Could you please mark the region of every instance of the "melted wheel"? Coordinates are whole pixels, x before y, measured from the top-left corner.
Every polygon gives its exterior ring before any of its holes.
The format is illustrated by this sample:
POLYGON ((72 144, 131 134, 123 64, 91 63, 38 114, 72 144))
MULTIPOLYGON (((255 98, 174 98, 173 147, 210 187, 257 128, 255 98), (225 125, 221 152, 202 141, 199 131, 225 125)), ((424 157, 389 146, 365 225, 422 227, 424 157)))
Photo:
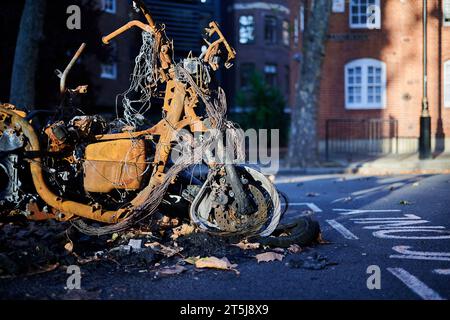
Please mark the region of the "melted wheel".
POLYGON ((255 186, 251 185, 248 186, 251 196, 259 209, 255 213, 248 215, 238 215, 235 201, 229 206, 228 210, 224 210, 222 207, 214 208, 214 223, 219 227, 221 231, 228 233, 228 232, 236 234, 244 232, 246 233, 257 230, 267 221, 269 207, 271 202, 270 198, 266 200, 267 192, 261 190, 255 186))

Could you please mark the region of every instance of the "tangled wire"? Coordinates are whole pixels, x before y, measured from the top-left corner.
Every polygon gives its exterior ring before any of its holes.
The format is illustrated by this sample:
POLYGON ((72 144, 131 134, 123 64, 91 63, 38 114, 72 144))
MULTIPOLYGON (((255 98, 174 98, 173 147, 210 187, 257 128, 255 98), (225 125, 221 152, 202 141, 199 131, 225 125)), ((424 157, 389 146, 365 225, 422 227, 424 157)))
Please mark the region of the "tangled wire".
MULTIPOLYGON (((132 74, 130 87, 122 94, 117 97, 122 97, 123 119, 127 126, 136 127, 144 124, 144 115, 151 107, 152 90, 156 88, 159 77, 157 70, 157 42, 153 33, 143 31, 142 34, 142 45, 139 53, 135 59, 135 66, 132 74)), ((116 98, 116 110, 118 118, 118 103, 116 98)))

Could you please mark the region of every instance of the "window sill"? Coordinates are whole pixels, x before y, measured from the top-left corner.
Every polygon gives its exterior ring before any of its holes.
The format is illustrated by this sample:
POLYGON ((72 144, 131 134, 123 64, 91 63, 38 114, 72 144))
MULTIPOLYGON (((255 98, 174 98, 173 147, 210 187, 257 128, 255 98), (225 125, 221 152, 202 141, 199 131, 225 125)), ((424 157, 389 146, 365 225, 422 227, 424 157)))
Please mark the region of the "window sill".
POLYGON ((376 106, 358 105, 350 105, 352 106, 346 105, 345 108, 345 110, 381 110, 386 109, 386 106, 376 106))

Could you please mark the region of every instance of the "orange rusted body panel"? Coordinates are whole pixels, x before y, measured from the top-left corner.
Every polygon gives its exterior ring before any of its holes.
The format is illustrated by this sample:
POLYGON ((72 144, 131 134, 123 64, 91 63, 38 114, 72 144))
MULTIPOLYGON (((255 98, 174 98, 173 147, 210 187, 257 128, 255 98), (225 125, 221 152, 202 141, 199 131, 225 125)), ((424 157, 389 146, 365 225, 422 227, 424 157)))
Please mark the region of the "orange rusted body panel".
POLYGON ((116 189, 135 190, 140 189, 143 177, 147 167, 146 160, 145 140, 116 140, 91 144, 87 146, 85 151, 84 172, 84 189, 88 192, 108 193, 116 189))

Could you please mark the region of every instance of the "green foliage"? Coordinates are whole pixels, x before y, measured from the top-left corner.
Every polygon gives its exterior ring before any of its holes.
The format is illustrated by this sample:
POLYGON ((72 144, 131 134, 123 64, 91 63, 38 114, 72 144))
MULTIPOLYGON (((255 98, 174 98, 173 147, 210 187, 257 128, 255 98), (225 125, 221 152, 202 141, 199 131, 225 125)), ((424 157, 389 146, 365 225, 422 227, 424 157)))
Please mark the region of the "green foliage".
POLYGON ((238 92, 236 96, 236 103, 244 110, 240 113, 232 113, 231 118, 241 126, 244 130, 249 129, 280 129, 280 146, 286 146, 289 129, 289 117, 284 111, 286 104, 285 100, 279 89, 266 84, 260 73, 255 72, 251 75, 249 88, 238 92))

